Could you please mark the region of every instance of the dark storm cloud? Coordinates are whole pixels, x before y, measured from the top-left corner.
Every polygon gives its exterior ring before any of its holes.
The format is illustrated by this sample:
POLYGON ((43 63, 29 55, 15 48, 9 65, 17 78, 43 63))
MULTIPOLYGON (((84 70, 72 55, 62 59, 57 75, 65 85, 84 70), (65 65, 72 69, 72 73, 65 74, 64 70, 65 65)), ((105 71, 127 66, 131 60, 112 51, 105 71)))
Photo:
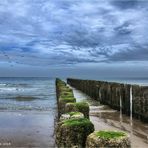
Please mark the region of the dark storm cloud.
POLYGON ((114 61, 147 61, 148 57, 148 48, 146 47, 140 47, 140 45, 138 50, 137 47, 138 46, 132 48, 132 50, 130 49, 128 49, 125 51, 117 53, 109 57, 109 60, 113 62, 114 61))
POLYGON ((146 6, 147 4, 148 6, 147 0, 111 0, 111 4, 116 7, 123 10, 130 9, 139 9, 144 8, 145 10, 146 6))
POLYGON ((124 23, 114 28, 114 29, 117 34, 122 36, 126 35, 130 35, 132 32, 132 30, 130 28, 131 23, 129 22, 124 22, 124 23))
POLYGON ((112 2, 111 3, 115 6, 121 9, 130 9, 138 7, 139 4, 141 4, 141 0, 112 0, 112 2))

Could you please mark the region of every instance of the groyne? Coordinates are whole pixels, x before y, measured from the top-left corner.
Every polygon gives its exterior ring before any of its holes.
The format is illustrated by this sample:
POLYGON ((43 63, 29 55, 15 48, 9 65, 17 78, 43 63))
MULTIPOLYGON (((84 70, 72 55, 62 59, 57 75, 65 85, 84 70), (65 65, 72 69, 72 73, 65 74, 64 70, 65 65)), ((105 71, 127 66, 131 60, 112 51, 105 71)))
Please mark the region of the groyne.
POLYGON ((88 103, 81 102, 77 103, 76 104, 76 100, 74 97, 72 89, 68 87, 66 83, 65 82, 60 80, 61 79, 56 79, 56 92, 57 96, 58 112, 58 123, 56 127, 56 142, 58 147, 85 147, 87 136, 93 132, 94 130, 94 126, 90 120, 89 119, 89 107, 88 103))
POLYGON ((73 91, 67 84, 59 79, 56 79, 56 92, 57 96, 58 112, 58 122, 55 130, 56 136, 56 143, 58 147, 66 147, 64 148, 71 147, 76 148, 103 147, 130 147, 130 143, 128 134, 118 131, 95 131, 93 123, 89 120, 89 107, 88 103, 84 102, 76 102, 76 99, 74 98, 73 91))
POLYGON ((122 109, 122 113, 124 113, 128 115, 130 115, 137 118, 141 120, 141 121, 148 122, 148 87, 144 86, 135 85, 125 84, 110 82, 101 81, 89 80, 85 80, 68 78, 67 81, 68 84, 83 92, 92 98, 99 101, 101 104, 105 104, 110 106, 112 108, 118 110, 122 109))

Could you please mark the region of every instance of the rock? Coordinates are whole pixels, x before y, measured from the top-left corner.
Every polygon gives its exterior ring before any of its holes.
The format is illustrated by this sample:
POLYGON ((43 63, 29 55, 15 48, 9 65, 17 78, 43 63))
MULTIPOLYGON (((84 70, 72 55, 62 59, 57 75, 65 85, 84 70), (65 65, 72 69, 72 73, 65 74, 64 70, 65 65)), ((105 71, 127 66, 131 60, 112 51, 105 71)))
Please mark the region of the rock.
POLYGON ((65 113, 65 107, 66 103, 67 103, 74 102, 72 103, 76 102, 76 99, 75 99, 73 94, 73 90, 67 86, 65 82, 59 79, 56 79, 56 92, 57 96, 58 110, 58 118, 59 116, 60 118, 61 114, 65 113))
POLYGON ((60 120, 61 121, 68 119, 75 119, 84 118, 84 117, 83 113, 79 112, 68 112, 70 113, 63 114, 61 115, 60 120))
POLYGON ((95 131, 95 132, 91 134, 87 137, 86 146, 88 148, 97 148, 99 147, 104 148, 108 147, 119 148, 129 148, 130 146, 129 136, 126 133, 117 131, 95 131))
POLYGON ((73 92, 74 91, 62 91, 60 95, 61 95, 61 97, 65 96, 70 97, 74 97, 73 92))
POLYGON ((70 119, 70 114, 62 114, 60 118, 60 121, 67 120, 65 119, 70 119))
POLYGON ((82 148, 80 147, 85 147, 86 139, 88 135, 94 131, 94 126, 91 122, 91 121, 85 118, 80 118, 78 119, 70 119, 64 120, 58 123, 58 124, 56 132, 56 142, 59 148, 60 147, 67 147, 65 148, 72 147, 77 147, 82 148))
POLYGON ((82 112, 84 115, 84 117, 89 119, 89 107, 88 103, 84 102, 80 102, 76 103, 67 103, 65 107, 65 111, 68 112, 82 112))
POLYGON ((58 104, 58 108, 59 114, 60 115, 65 113, 65 106, 67 103, 71 103, 72 101, 72 103, 76 102, 76 99, 73 97, 61 97, 63 98, 59 98, 58 104))

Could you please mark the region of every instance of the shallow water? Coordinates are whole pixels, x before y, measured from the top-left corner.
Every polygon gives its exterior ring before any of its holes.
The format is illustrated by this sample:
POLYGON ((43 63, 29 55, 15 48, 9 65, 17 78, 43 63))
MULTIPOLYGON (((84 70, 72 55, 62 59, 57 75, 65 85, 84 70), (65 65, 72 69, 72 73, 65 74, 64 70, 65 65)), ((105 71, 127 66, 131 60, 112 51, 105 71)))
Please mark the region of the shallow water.
POLYGON ((127 132, 130 136, 131 144, 132 148, 148 148, 148 124, 145 124, 137 120, 132 118, 132 119, 128 116, 125 115, 118 111, 112 109, 107 106, 102 105, 97 101, 91 99, 91 98, 80 91, 73 88, 74 94, 74 95, 77 99, 78 102, 83 101, 85 101, 89 103, 90 105, 90 119, 93 123, 95 127, 95 130, 121 130, 127 132))
POLYGON ((55 87, 55 83, 54 79, 44 78, 0 78, 0 147, 39 147, 43 148, 50 147, 55 147, 54 134, 54 129, 56 118, 57 111, 56 108, 55 87))

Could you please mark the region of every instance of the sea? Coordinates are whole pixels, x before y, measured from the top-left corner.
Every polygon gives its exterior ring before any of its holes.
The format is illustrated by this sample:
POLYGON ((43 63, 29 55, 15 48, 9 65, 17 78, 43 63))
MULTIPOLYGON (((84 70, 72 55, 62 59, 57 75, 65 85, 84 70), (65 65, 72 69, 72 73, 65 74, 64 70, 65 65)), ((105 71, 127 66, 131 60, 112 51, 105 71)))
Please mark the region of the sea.
POLYGON ((54 79, 48 78, 14 78, 8 77, 10 78, 0 78, 0 110, 31 110, 46 111, 50 110, 56 106, 55 93, 55 83, 54 79))

